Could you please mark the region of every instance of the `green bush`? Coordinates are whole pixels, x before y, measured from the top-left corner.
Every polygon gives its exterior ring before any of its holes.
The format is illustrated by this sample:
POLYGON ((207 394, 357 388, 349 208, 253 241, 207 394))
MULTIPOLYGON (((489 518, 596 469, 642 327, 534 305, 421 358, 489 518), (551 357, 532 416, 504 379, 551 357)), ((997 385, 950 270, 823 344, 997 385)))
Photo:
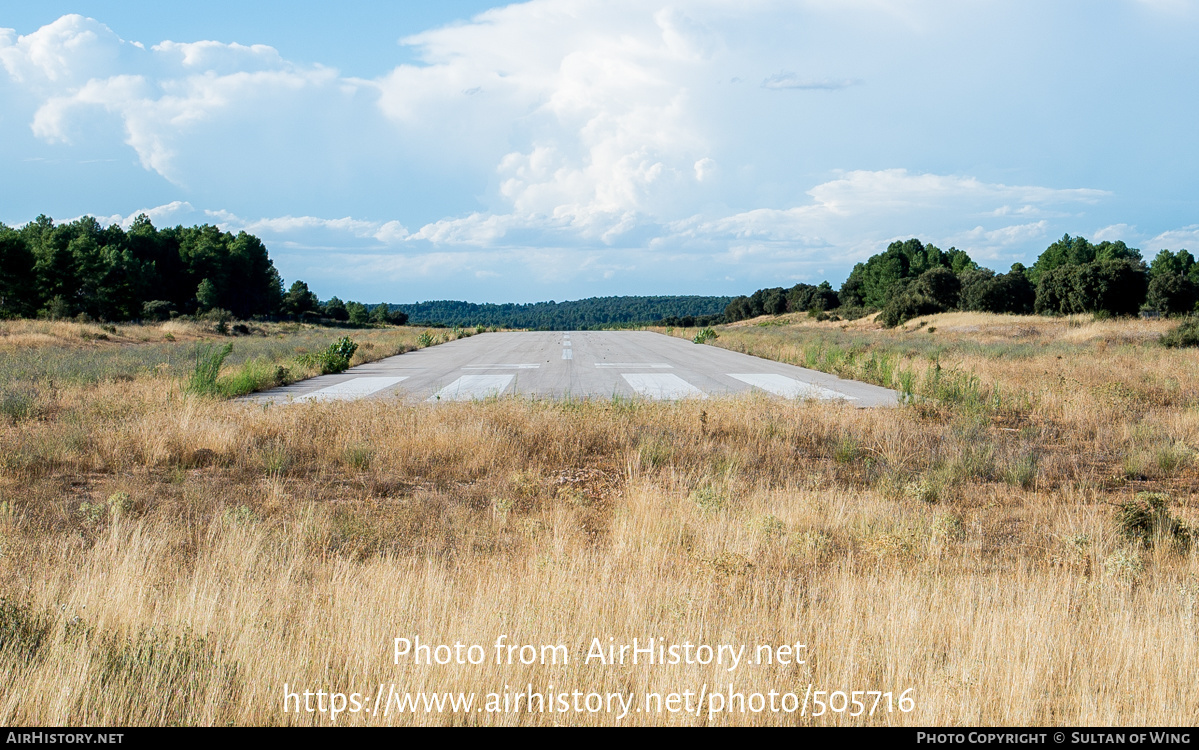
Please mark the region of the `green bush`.
POLYGON ((1181 274, 1159 274, 1149 282, 1146 306, 1166 316, 1191 313, 1199 300, 1199 287, 1189 279, 1181 274))
POLYGON ((1199 346, 1199 318, 1188 318, 1173 329, 1160 337, 1160 343, 1167 347, 1172 348, 1194 347, 1199 346))
POLYGON ((703 344, 709 341, 714 340, 718 337, 717 333, 710 327, 706 327, 697 333, 692 340, 694 344, 703 344))
POLYGON ((333 374, 343 372, 349 367, 349 362, 359 346, 352 339, 344 336, 330 346, 326 350, 313 354, 304 355, 296 359, 303 365, 319 367, 321 374, 333 374))
POLYGON ((884 327, 892 328, 916 317, 942 312, 946 309, 924 295, 905 292, 895 296, 886 303, 877 319, 884 327))

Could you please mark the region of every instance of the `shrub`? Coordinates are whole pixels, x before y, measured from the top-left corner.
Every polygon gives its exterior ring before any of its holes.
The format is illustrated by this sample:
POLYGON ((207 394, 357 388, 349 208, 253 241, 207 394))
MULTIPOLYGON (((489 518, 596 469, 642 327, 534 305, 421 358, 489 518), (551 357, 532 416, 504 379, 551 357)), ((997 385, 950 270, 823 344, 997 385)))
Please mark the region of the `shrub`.
POLYGON ((891 298, 883 308, 877 319, 884 327, 892 328, 916 317, 942 312, 945 308, 925 296, 906 291, 891 298))
POLYGON ((350 360, 358 348, 358 344, 348 337, 343 337, 323 351, 302 356, 296 359, 303 365, 317 367, 323 375, 343 372, 348 369, 350 360))
POLYGON ((1160 343, 1167 347, 1172 348, 1194 347, 1199 346, 1199 318, 1188 318, 1173 329, 1160 337, 1160 343))
POLYGON ((934 304, 944 309, 951 309, 958 306, 961 287, 961 283, 957 275, 948 268, 934 267, 921 274, 907 289, 910 294, 918 295, 927 299, 934 304))
POLYGON ((35 387, 28 385, 14 385, 0 390, 0 415, 15 423, 37 416, 40 410, 40 394, 35 387))
POLYGON ((710 327, 706 327, 697 333, 692 340, 694 344, 704 344, 711 340, 715 340, 718 336, 714 330, 710 327))
POLYGON ((171 310, 171 303, 163 300, 153 300, 143 303, 142 310, 142 318, 151 321, 161 321, 169 319, 171 310))
POLYGON ((961 287, 960 307, 965 310, 984 312, 1026 314, 1033 312, 1036 295, 1035 289, 1025 274, 1023 266, 1016 263, 1008 274, 996 275, 988 269, 978 269, 967 271, 961 275, 961 287))
POLYGON ((1160 274, 1149 281, 1146 306, 1166 316, 1191 313, 1199 300, 1199 287, 1182 274, 1160 274))
POLYGON ((1185 547, 1189 544, 1192 538, 1192 531, 1186 524, 1169 513, 1168 508, 1170 497, 1166 493, 1148 492, 1140 492, 1132 499, 1118 504, 1116 521, 1119 532, 1126 538, 1150 547, 1154 546, 1157 541, 1165 539, 1174 541, 1185 547))

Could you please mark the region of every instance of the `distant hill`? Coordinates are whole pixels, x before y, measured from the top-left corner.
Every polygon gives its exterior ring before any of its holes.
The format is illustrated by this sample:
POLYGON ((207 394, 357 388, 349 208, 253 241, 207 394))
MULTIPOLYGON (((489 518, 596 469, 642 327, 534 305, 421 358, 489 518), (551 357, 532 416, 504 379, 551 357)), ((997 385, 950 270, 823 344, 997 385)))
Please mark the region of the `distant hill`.
POLYGON ((479 325, 548 330, 582 330, 654 322, 673 317, 720 315, 733 298, 723 296, 625 296, 621 297, 597 297, 574 301, 526 303, 484 304, 445 300, 391 305, 391 309, 400 310, 408 315, 410 325, 474 326, 479 325))

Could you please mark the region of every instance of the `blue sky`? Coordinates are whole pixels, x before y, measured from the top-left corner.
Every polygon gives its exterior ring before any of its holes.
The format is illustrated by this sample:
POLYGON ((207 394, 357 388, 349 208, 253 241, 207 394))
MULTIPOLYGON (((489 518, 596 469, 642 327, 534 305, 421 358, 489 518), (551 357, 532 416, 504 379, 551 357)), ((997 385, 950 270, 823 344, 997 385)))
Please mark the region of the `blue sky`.
POLYGON ((544 0, 497 7, 484 2, 280 2, 180 4, 52 1, 0 5, 0 221, 19 226, 42 212, 61 220, 88 214, 123 224, 145 211, 160 225, 209 223, 260 235, 286 280, 305 279, 321 297, 398 302, 445 298, 500 302, 627 294, 740 294, 765 286, 844 279, 853 264, 907 236, 962 249, 996 270, 1029 261, 1062 233, 1125 241, 1151 256, 1161 248, 1199 250, 1199 177, 1195 134, 1199 102, 1199 0, 907 0, 693 0, 544 0))

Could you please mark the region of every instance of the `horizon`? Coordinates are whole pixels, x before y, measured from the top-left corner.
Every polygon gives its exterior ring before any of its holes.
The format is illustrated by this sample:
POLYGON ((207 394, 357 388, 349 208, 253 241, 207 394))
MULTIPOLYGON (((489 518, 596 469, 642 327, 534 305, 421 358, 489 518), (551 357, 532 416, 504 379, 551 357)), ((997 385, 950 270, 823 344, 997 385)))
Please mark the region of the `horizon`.
POLYGON ((1028 265, 1062 234, 1128 242, 1149 259, 1161 249, 1199 249, 1199 179, 1189 124, 1194 118, 1199 7, 1189 0, 1122 0, 1108 5, 921 1, 906 3, 654 3, 545 0, 502 6, 469 1, 413 6, 265 2, 247 10, 227 2, 148 13, 149 3, 85 1, 5 9, 0 15, 0 156, 7 170, 0 221, 19 226, 39 215, 81 217, 125 225, 144 212, 159 226, 207 224, 260 236, 286 283, 301 279, 323 299, 448 301, 504 305, 628 296, 740 296, 762 288, 844 281, 853 265, 907 237, 966 251, 979 264, 1002 272, 1015 261, 1028 265))

